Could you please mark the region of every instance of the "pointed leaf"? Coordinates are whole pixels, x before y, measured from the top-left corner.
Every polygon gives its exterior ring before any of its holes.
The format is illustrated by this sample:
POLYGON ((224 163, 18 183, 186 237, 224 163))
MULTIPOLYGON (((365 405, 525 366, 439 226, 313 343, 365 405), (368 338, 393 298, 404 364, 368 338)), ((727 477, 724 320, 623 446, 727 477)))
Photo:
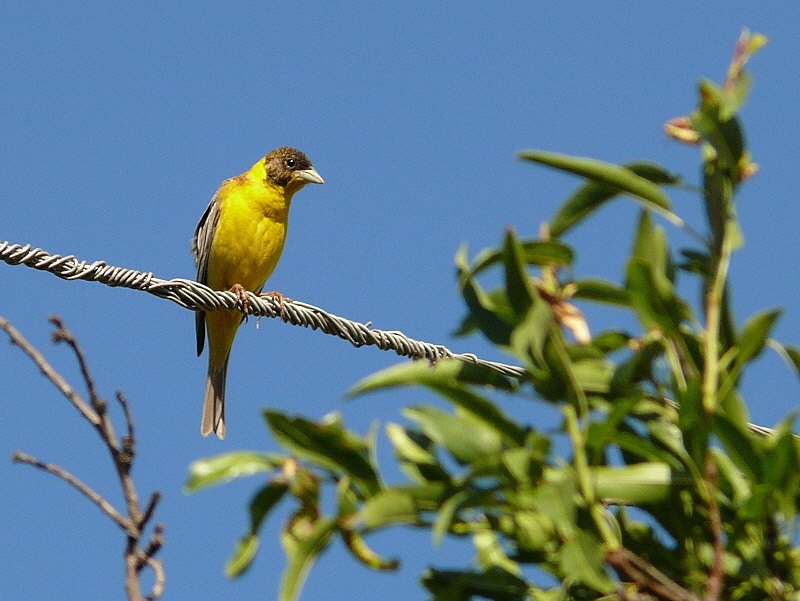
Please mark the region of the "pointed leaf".
POLYGON ((336 520, 324 518, 318 520, 313 524, 313 528, 301 539, 284 540, 284 545, 287 555, 288 565, 283 575, 279 597, 280 601, 296 601, 299 597, 301 590, 310 568, 319 556, 327 547, 336 529, 336 520))
POLYGON ((257 534, 259 531, 263 522, 272 510, 280 501, 289 489, 288 483, 279 481, 273 481, 259 491, 252 499, 250 505, 250 515, 251 519, 250 534, 257 534))
POLYGON ((478 562, 480 567, 485 570, 495 566, 500 568, 507 572, 521 577, 521 570, 519 564, 511 560, 506 553, 496 532, 490 528, 488 524, 484 524, 478 531, 473 534, 473 543, 476 549, 478 562))
POLYGON ((224 483, 236 478, 272 471, 281 467, 285 460, 284 456, 271 453, 247 452, 233 452, 195 461, 190 465, 190 477, 184 488, 185 492, 191 493, 208 486, 224 483))
POLYGON ((506 290, 509 302, 517 317, 520 318, 525 315, 533 303, 533 297, 537 294, 533 289, 523 259, 523 254, 519 243, 513 232, 509 229, 506 234, 503 250, 503 256, 506 290))
POLYGON ((250 535, 243 538, 238 542, 237 547, 233 555, 226 564, 225 573, 228 578, 235 578, 241 576, 250 566, 259 546, 259 538, 254 535, 250 535))
POLYGON ((604 355, 606 355, 627 347, 633 337, 626 332, 619 330, 609 330, 600 334, 593 339, 591 346, 599 351, 604 355))
POLYGON ((354 557, 366 566, 374 570, 387 571, 397 570, 400 561, 396 559, 384 559, 372 550, 366 543, 360 533, 352 530, 343 530, 342 535, 343 541, 354 557))
POLYGON ((419 423, 423 431, 432 439, 446 448, 451 455, 462 464, 467 464, 490 455, 497 454, 501 449, 501 438, 497 432, 474 418, 466 414, 451 414, 431 406, 419 406, 405 409, 404 414, 419 423))
POLYGON ((590 471, 593 485, 598 495, 605 502, 624 505, 643 505, 666 501, 680 486, 686 487, 692 485, 692 480, 688 476, 682 479, 676 477, 667 463, 645 462, 632 465, 619 467, 591 467, 590 471))
POLYGON ((436 546, 440 545, 443 538, 452 525, 461 506, 469 497, 469 491, 462 490, 457 492, 444 501, 440 507, 435 521, 432 528, 433 542, 436 546))
MULTIPOLYGON (((558 240, 529 240, 520 242, 522 256, 526 264, 541 266, 566 266, 571 265, 574 259, 574 253, 571 247, 558 240)), ((503 249, 492 248, 481 251, 475 258, 471 267, 471 275, 476 275, 484 271, 493 265, 501 263, 503 259, 503 249)))
POLYGON ((769 447, 765 457, 764 466, 764 483, 771 488, 778 490, 784 490, 793 496, 797 493, 794 489, 799 466, 798 449, 795 443, 792 427, 795 415, 791 415, 788 419, 784 420, 776 429, 774 434, 767 439, 769 447))
POLYGON ((406 486, 401 486, 384 489, 367 500, 362 507, 359 515, 366 529, 371 530, 398 524, 408 524, 415 525, 423 522, 422 514, 438 510, 444 500, 453 492, 452 487, 442 484, 429 483, 424 485, 406 486))
POLYGON ((277 411, 265 410, 264 416, 277 441, 298 456, 308 460, 326 469, 347 474, 364 489, 363 493, 370 494, 376 492, 380 487, 377 474, 370 462, 369 448, 366 442, 343 427, 337 416, 331 414, 320 424, 298 417, 290 417, 277 411))
POLYGON ((566 576, 566 584, 579 583, 587 585, 601 592, 609 592, 614 589, 612 583, 602 568, 605 556, 605 551, 599 540, 587 532, 579 530, 562 546, 558 553, 559 562, 562 571, 566 576))
POLYGON ((442 359, 432 366, 422 361, 401 363, 382 370, 364 378, 353 386, 345 395, 350 398, 361 394, 386 388, 414 385, 435 386, 444 386, 448 388, 456 388, 466 384, 475 384, 493 387, 504 390, 513 390, 518 386, 515 382, 493 370, 482 366, 470 364, 454 359, 442 359))
POLYGON ((550 225, 551 236, 558 237, 590 214, 604 203, 619 194, 628 194, 668 217, 672 221, 683 222, 671 212, 669 200, 657 183, 676 183, 680 180, 654 164, 633 164, 626 167, 588 158, 578 157, 537 150, 527 150, 519 153, 519 157, 575 174, 593 180, 588 184, 584 185, 561 209, 550 225))
POLYGON ((750 479, 758 481, 762 478, 764 464, 760 441, 753 435, 739 424, 733 422, 723 415, 719 415, 715 420, 715 432, 727 453, 739 469, 743 471, 750 479))
POLYGON ((529 598, 531 590, 527 582, 523 579, 499 568, 495 567, 484 572, 464 571, 448 571, 429 569, 421 576, 421 582, 431 593, 435 601, 467 601, 476 597, 493 601, 523 601, 529 598))
POLYGON ((473 417, 476 420, 491 428, 509 444, 514 445, 523 445, 525 438, 525 431, 517 422, 508 418, 498 406, 486 398, 465 388, 460 388, 440 386, 432 386, 431 388, 473 417))
POLYGON ((605 280, 597 279, 582 279, 574 281, 577 287, 575 295, 576 298, 595 301, 623 307, 629 307, 631 303, 628 291, 614 283, 605 280))
POLYGON ((800 376, 800 348, 794 346, 784 345, 774 340, 769 340, 768 343, 781 357, 786 363, 794 371, 795 375, 800 376))
POLYGON ((497 345, 507 345, 510 338, 512 328, 509 322, 502 318, 500 312, 502 306, 491 298, 478 284, 475 279, 464 272, 459 272, 459 282, 462 295, 469 311, 467 318, 462 326, 464 331, 474 327, 479 329, 491 342, 497 345))
POLYGON ((782 313, 782 309, 774 309, 756 314, 747 321, 738 339, 738 352, 735 358, 734 365, 730 371, 730 375, 733 380, 737 380, 745 365, 760 355, 764 348, 776 322, 782 313))

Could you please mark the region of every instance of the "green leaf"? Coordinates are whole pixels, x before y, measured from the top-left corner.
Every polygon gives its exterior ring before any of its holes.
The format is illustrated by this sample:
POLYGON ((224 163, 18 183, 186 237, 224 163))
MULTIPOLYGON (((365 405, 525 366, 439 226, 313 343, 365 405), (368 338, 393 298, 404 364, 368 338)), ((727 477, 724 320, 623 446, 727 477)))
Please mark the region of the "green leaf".
POLYGON ((305 535, 301 538, 288 534, 284 534, 283 540, 288 562, 287 567, 283 575, 279 597, 280 601, 294 601, 299 598, 301 590, 310 568, 319 555, 327 548, 336 529, 336 521, 332 519, 322 518, 307 526, 305 535))
POLYGON ((431 406, 418 406, 405 409, 403 413, 408 417, 418 422, 422 430, 433 440, 446 448, 451 455, 459 462, 463 464, 468 464, 487 456, 499 453, 501 449, 501 438, 497 431, 487 426, 468 414, 451 414, 431 406))
POLYGON ((627 347, 633 337, 626 332, 619 330, 608 330, 597 335, 591 342, 591 346, 597 349, 604 355, 606 355, 627 347))
POLYGON ((612 390, 620 394, 626 394, 632 386, 637 384, 652 377, 654 368, 653 364, 657 359, 663 355, 663 347, 660 341, 649 341, 636 351, 626 360, 618 365, 610 383, 612 390))
POLYGON ((500 568, 507 572, 521 577, 521 570, 519 564, 511 560, 505 552, 497 534, 487 523, 483 523, 473 535, 473 543, 476 549, 478 562, 480 567, 485 570, 495 566, 500 568))
MULTIPOLYGON (((499 301, 490 297, 480 286, 471 274, 465 258, 459 254, 456 258, 460 290, 469 311, 468 315, 461 327, 461 331, 465 333, 474 327, 479 329, 494 345, 507 345, 511 335, 512 327, 509 320, 504 319, 501 313, 503 306, 499 301)), ((503 304, 508 305, 507 301, 503 304)))
POLYGON ((421 577, 421 583, 432 593, 434 601, 468 601, 476 597, 493 601, 523 601, 528 598, 530 589, 526 581, 497 567, 493 567, 483 572, 465 571, 446 571, 431 569, 427 570, 421 577))
POLYGON ((370 530, 398 524, 420 525, 424 522, 419 515, 419 508, 414 498, 409 492, 392 488, 384 490, 369 498, 363 506, 360 515, 365 527, 370 530))
POLYGON ((422 361, 400 363, 366 377, 354 385, 346 394, 350 398, 367 392, 403 386, 420 385, 431 387, 459 388, 466 384, 474 384, 506 390, 514 390, 518 386, 516 382, 487 367, 466 363, 455 359, 442 359, 432 366, 422 361))
POLYGON ((449 482, 451 478, 447 471, 443 468, 434 454, 434 443, 426 436, 420 432, 406 430, 397 424, 389 423, 386 427, 387 434, 395 449, 396 454, 400 462, 400 468, 413 480, 420 483, 425 482, 449 482))
POLYGON ((549 448, 549 440, 545 437, 541 435, 541 439, 544 443, 544 453, 538 453, 534 450, 524 447, 511 449, 502 453, 501 458, 502 465, 509 474, 519 483, 523 485, 531 485, 539 480, 544 466, 544 458, 549 448))
POLYGON ((752 492, 750 481, 738 468, 729 455, 718 448, 713 447, 708 450, 714 457, 723 480, 730 485, 732 494, 730 495, 736 505, 741 505, 751 496, 752 492))
POLYGON ((723 415, 718 415, 715 420, 714 429, 724 448, 737 467, 744 472, 750 479, 758 481, 763 477, 762 472, 764 464, 760 441, 741 424, 737 424, 723 415))
POLYGON ((523 445, 525 438, 525 430, 516 422, 508 418, 497 405, 486 398, 467 389, 434 385, 430 387, 442 396, 446 398, 477 421, 494 430, 507 443, 513 445, 523 445))
POLYGON ((722 103, 720 107, 720 119, 726 121, 735 116, 739 110, 745 103, 752 87, 752 76, 744 70, 736 79, 732 88, 723 92, 722 97, 722 103))
POLYGON ((525 506, 529 505, 551 520, 553 524, 562 535, 570 535, 574 530, 577 517, 577 507, 574 500, 577 493, 577 487, 573 475, 564 469, 558 470, 550 468, 544 470, 544 482, 535 489, 532 494, 524 493, 529 499, 525 506))
POLYGON ((533 303, 534 295, 539 295, 533 289, 527 272, 519 242, 513 232, 509 229, 506 234, 503 250, 503 261, 504 265, 506 290, 509 302, 518 320, 526 314, 533 303))
POLYGON ((712 272, 711 261, 708 252, 684 248, 679 251, 684 258, 684 262, 679 265, 680 268, 690 273, 694 273, 702 276, 706 278, 710 277, 712 272))
POLYGON ((252 499, 250 505, 250 515, 251 519, 250 534, 257 534, 259 531, 263 522, 272 510, 280 501, 289 489, 288 483, 279 481, 273 481, 259 491, 252 499))
POLYGON ((513 330, 509 341, 511 351, 527 366, 529 371, 533 373, 541 369, 547 370, 545 356, 545 347, 550 336, 555 322, 552 310, 541 298, 537 297, 526 315, 516 326, 513 330))
POLYGON ((654 225, 650 212, 642 210, 640 214, 631 262, 635 261, 649 266, 660 288, 664 290, 668 290, 674 280, 674 270, 664 227, 654 225))
POLYGON ((228 578, 235 578, 241 576, 250 566, 259 546, 259 538, 254 535, 250 535, 243 538, 238 542, 237 547, 233 555, 226 564, 225 573, 228 578))
POLYGON ((225 570, 227 577, 232 578, 240 577, 251 565, 259 546, 258 533, 265 518, 284 496, 289 489, 289 485, 284 482, 273 481, 259 491, 252 499, 250 505, 250 515, 251 519, 250 532, 240 539, 232 557, 228 560, 225 570))
POLYGON ((190 477, 184 488, 185 492, 191 493, 208 486, 220 484, 238 478, 271 471, 280 468, 285 460, 284 456, 271 453, 247 452, 233 452, 194 461, 190 467, 190 477))
POLYGON ((716 152, 728 172, 734 174, 738 168, 744 152, 744 137, 737 118, 722 120, 720 116, 718 107, 704 107, 691 116, 692 124, 701 136, 716 152))
POLYGON ((684 317, 684 312, 681 300, 674 294, 674 290, 668 282, 657 277, 651 266, 634 260, 629 264, 627 272, 627 287, 634 307, 643 326, 647 329, 659 328, 669 336, 678 339, 682 338, 679 327, 684 317))
POLYGON ((403 460, 418 463, 432 465, 439 465, 433 453, 427 449, 422 447, 418 442, 414 440, 404 428, 398 424, 389 422, 386 426, 386 432, 395 449, 396 454, 403 460))
POLYGON ((373 530, 393 525, 400 524, 420 525, 424 522, 422 514, 437 511, 442 503, 453 491, 452 487, 439 483, 428 483, 423 485, 400 486, 384 489, 375 495, 366 500, 361 509, 359 515, 366 529, 373 530))
POLYGON ((550 225, 551 236, 559 237, 594 211, 600 206, 618 194, 627 194, 678 223, 683 222, 671 212, 669 200, 658 185, 664 183, 674 184, 680 182, 678 178, 657 165, 646 163, 636 163, 626 166, 617 165, 589 158, 578 157, 538 150, 527 150, 519 153, 517 157, 552 167, 593 180, 582 187, 563 206, 550 225))
POLYGON ((690 477, 680 478, 673 474, 672 469, 667 463, 655 462, 644 462, 628 466, 614 467, 590 467, 590 473, 594 487, 598 495, 604 502, 625 505, 643 505, 661 502, 667 500, 674 492, 677 486, 687 487, 693 483, 690 477))
POLYGON ((360 485, 367 496, 378 491, 380 487, 378 477, 369 459, 369 447, 366 442, 343 427, 339 418, 334 414, 327 416, 323 422, 319 424, 300 417, 290 417, 280 412, 269 410, 265 410, 264 416, 277 441, 296 455, 324 468, 336 472, 344 472, 360 485))
POLYGON ((781 357, 785 361, 788 366, 794 370, 795 375, 800 376, 800 348, 796 347, 797 346, 784 345, 774 340, 769 340, 768 343, 781 357))
POLYGON ((597 279, 581 279, 574 282, 577 287, 576 298, 609 304, 624 307, 629 307, 631 303, 628 291, 614 283, 605 280, 597 279))
POLYGON ((513 512, 512 516, 513 522, 513 539, 519 548, 525 551, 543 551, 547 549, 548 545, 552 544, 554 537, 553 525, 551 521, 541 514, 531 511, 523 510, 513 512))
POLYGON ((572 376, 579 389, 588 394, 604 394, 609 392, 610 384, 614 371, 614 365, 610 360, 603 359, 588 358, 572 362, 572 376))
POLYGON ((774 309, 756 314, 748 320, 739 336, 738 349, 733 366, 728 372, 733 382, 737 381, 747 363, 758 357, 763 350, 774 326, 783 311, 780 309, 774 309))
POLYGON ((603 569, 605 553, 602 543, 593 535, 585 531, 579 530, 563 544, 558 553, 558 557, 561 569, 565 577, 565 583, 579 583, 587 585, 600 592, 607 593, 612 591, 614 586, 603 569))
POLYGON ((508 390, 517 388, 517 383, 485 367, 465 363, 458 360, 445 359, 432 366, 419 362, 401 364, 385 369, 362 380, 347 392, 349 396, 391 387, 421 384, 457 405, 477 419, 492 427, 510 442, 521 445, 524 438, 524 431, 512 420, 508 419, 494 403, 473 391, 468 384, 478 384, 508 390))
POLYGON ((444 535, 448 532, 456 517, 459 510, 464 503, 470 496, 469 490, 461 490, 454 493, 441 504, 435 521, 432 528, 433 542, 436 546, 440 545, 444 535))
POLYGON ((798 449, 794 441, 794 436, 792 432, 792 425, 795 419, 793 414, 778 426, 774 434, 767 439, 768 448, 764 463, 764 484, 776 490, 783 490, 793 496, 796 494, 795 488, 800 461, 798 457, 798 449))
POLYGON ((366 543, 360 533, 349 529, 342 531, 342 537, 345 544, 353 556, 363 564, 373 570, 388 571, 396 570, 399 565, 399 560, 395 559, 384 559, 372 550, 366 543))
MULTIPOLYGON (((524 262, 529 265, 546 266, 566 266, 571 265, 574 259, 574 253, 571 247, 558 240, 529 240, 520 242, 520 248, 524 262)), ((491 248, 482 250, 475 258, 469 273, 474 276, 494 265, 502 262, 504 253, 502 249, 491 248)))

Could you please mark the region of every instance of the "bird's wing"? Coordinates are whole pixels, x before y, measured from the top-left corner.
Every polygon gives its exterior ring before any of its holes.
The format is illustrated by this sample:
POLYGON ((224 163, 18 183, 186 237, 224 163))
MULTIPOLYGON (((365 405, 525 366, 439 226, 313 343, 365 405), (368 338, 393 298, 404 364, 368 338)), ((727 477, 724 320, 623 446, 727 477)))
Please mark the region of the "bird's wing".
MULTIPOLYGON (((208 265, 211 247, 219 218, 219 190, 212 199, 197 226, 192 240, 191 249, 194 256, 197 268, 197 281, 207 285, 208 265)), ((198 357, 202 352, 205 339, 205 313, 201 311, 196 311, 196 331, 197 351, 198 357)))

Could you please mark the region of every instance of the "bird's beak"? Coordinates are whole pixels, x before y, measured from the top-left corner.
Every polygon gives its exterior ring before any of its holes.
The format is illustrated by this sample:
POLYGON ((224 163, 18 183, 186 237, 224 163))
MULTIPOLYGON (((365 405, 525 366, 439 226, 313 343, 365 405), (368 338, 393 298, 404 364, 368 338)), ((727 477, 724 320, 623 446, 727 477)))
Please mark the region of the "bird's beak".
POLYGON ((296 171, 295 175, 306 183, 324 184, 324 180, 312 166, 311 168, 304 170, 296 171))

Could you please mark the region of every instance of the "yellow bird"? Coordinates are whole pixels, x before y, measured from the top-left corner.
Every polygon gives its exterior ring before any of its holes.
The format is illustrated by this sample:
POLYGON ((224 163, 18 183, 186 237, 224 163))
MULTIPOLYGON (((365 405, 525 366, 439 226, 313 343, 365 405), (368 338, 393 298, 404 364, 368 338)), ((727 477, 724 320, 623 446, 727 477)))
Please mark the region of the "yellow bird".
MULTIPOLYGON (((224 181, 212 199, 196 228, 191 247, 197 267, 197 281, 215 290, 229 290, 236 293, 246 305, 246 290, 259 294, 280 259, 286 238, 289 208, 293 195, 308 183, 323 184, 323 180, 304 153, 291 147, 281 147, 269 153, 247 172, 224 181)), ((201 429, 201 435, 206 436, 213 432, 222 440, 226 431, 224 413, 226 376, 231 349, 238 328, 244 317, 241 312, 223 311, 206 312, 198 311, 196 315, 196 335, 198 356, 202 353, 207 325, 209 345, 209 363, 201 429)))

